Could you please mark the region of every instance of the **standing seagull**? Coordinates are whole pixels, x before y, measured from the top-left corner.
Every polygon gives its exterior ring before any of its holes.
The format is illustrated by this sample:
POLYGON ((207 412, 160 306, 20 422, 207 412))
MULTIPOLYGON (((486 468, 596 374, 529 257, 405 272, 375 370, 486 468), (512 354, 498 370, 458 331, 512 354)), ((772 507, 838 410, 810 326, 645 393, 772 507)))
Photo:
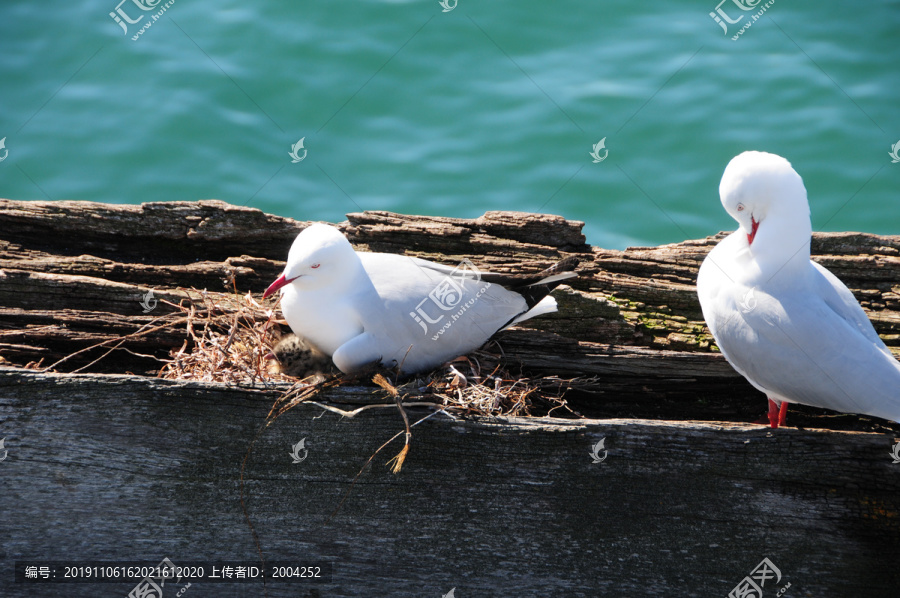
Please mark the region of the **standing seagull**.
POLYGON ((281 305, 284 316, 295 333, 332 358, 336 366, 346 373, 376 361, 390 367, 399 365, 405 374, 421 372, 478 348, 499 330, 526 319, 556 311, 556 302, 549 294, 560 282, 578 276, 573 272, 578 260, 570 257, 534 277, 519 277, 482 273, 472 268, 448 267, 417 258, 385 253, 357 253, 343 234, 332 226, 316 223, 303 230, 292 244, 284 273, 265 291, 264 298, 282 289, 281 305))
POLYGON ((750 151, 734 157, 725 169, 719 188, 722 206, 741 226, 712 249, 700 268, 697 285, 703 315, 723 354, 734 368, 769 398, 769 420, 773 429, 783 424, 788 403, 799 403, 843 412, 862 413, 900 422, 900 365, 875 331, 867 316, 847 287, 828 270, 810 260, 811 219, 806 190, 800 177, 785 158, 767 153, 750 151))

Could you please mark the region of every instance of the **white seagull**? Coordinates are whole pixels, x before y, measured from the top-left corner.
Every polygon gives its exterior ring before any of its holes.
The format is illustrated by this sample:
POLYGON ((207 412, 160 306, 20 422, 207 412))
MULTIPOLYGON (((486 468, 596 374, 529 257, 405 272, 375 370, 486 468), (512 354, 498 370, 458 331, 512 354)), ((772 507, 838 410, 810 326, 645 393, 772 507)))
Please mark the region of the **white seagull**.
POLYGON ((568 258, 533 277, 520 277, 481 273, 469 261, 455 268, 412 257, 392 254, 356 252, 340 230, 325 224, 315 223, 302 230, 292 245, 284 273, 264 291, 267 298, 281 288, 281 306, 285 318, 294 332, 331 357, 338 368, 346 373, 377 361, 388 367, 400 366, 404 374, 422 372, 477 349, 499 330, 535 316, 557 311, 556 301, 549 294, 560 282, 577 276, 573 271, 578 259, 568 258))
POLYGON ((769 420, 773 428, 783 425, 788 403, 798 403, 844 412, 866 414, 900 422, 900 364, 883 343, 852 293, 838 278, 822 266, 810 260, 811 221, 807 194, 801 178, 786 159, 769 153, 750 151, 733 158, 725 169, 719 188, 722 206, 741 226, 722 241, 708 254, 698 273, 697 290, 705 319, 727 361, 754 386, 769 397, 769 420))

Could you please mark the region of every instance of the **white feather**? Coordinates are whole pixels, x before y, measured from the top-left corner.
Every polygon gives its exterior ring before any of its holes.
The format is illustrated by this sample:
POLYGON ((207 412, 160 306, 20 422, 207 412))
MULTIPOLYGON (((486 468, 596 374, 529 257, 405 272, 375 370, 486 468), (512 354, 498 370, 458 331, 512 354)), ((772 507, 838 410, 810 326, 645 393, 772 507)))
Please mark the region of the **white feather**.
POLYGON ((811 231, 808 203, 802 181, 787 161, 771 154, 748 151, 732 160, 724 173, 720 190, 724 207, 742 226, 719 243, 704 260, 698 276, 697 289, 703 313, 721 351, 738 372, 776 403, 787 401, 900 421, 900 363, 894 358, 847 287, 828 270, 810 260, 809 242, 811 231), (759 225, 752 244, 747 239, 754 220, 759 225), (752 290, 756 305, 751 310, 744 299, 752 290))

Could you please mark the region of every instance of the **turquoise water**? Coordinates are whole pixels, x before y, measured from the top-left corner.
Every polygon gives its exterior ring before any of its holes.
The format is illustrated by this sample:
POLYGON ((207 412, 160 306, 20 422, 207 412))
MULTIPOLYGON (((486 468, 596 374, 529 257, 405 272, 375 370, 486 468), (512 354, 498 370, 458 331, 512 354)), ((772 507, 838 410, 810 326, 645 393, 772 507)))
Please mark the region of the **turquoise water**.
MULTIPOLYGON (((735 227, 718 203, 717 184, 727 160, 744 149, 769 150, 788 157, 804 178, 810 194, 814 228, 900 234, 900 163, 892 164, 888 153, 900 137, 900 2, 777 1, 734 42, 709 16, 718 0, 681 3, 660 1, 460 2, 446 13, 437 0, 402 2, 176 0, 135 42, 130 38, 151 17, 130 0, 120 6, 131 19, 146 15, 125 34, 110 16, 119 0, 4 2, 0 8, 0 130, 9 154, 0 165, 0 196, 15 199, 74 199, 127 203, 214 198, 300 219, 343 220, 346 213, 366 209, 475 218, 487 210, 518 210, 553 213, 584 221, 589 242, 610 248, 680 241, 735 227), (302 136, 307 157, 294 164, 287 153, 302 136), (607 159, 594 164, 588 152, 603 137, 607 159)), ((744 13, 729 0, 721 7, 732 19, 744 13)))

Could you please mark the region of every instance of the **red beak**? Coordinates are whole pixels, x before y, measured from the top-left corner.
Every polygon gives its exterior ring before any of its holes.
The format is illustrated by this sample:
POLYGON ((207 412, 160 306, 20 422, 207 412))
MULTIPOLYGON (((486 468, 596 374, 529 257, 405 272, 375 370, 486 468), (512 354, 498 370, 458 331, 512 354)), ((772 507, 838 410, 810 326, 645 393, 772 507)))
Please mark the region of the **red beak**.
POLYGON ((288 281, 283 273, 279 278, 274 281, 265 291, 263 297, 264 299, 268 297, 273 294, 280 289, 291 282, 289 279, 288 281))
POLYGON ((748 239, 748 244, 752 245, 754 239, 758 229, 759 223, 751 215, 752 231, 747 235, 748 239))

